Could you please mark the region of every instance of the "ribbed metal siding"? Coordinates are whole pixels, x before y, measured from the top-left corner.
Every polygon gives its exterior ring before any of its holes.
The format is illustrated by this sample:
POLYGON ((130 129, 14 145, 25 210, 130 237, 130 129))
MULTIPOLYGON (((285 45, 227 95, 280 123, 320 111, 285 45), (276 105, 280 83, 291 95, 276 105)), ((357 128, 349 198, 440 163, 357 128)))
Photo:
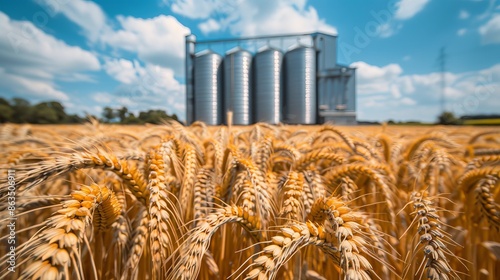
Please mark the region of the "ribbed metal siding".
POLYGON ((255 110, 255 121, 260 122, 265 122, 273 124, 278 124, 282 118, 282 88, 283 88, 281 79, 283 55, 279 50, 268 48, 256 54, 254 59, 255 79, 255 98, 254 102, 255 110))
POLYGON ((224 60, 224 91, 225 107, 224 109, 227 113, 230 109, 233 113, 233 124, 238 125, 247 125, 253 123, 252 114, 252 105, 251 72, 252 56, 249 52, 242 49, 228 52, 224 60))
POLYGON ((222 123, 222 95, 221 68, 222 56, 212 52, 208 52, 196 57, 194 63, 194 86, 195 104, 194 108, 195 114, 195 119, 204 122, 208 125, 218 125, 222 123))
POLYGON ((300 46, 287 52, 284 59, 286 68, 285 77, 285 104, 286 108, 285 115, 285 122, 293 124, 315 124, 317 120, 316 74, 316 62, 315 51, 313 48, 300 46))

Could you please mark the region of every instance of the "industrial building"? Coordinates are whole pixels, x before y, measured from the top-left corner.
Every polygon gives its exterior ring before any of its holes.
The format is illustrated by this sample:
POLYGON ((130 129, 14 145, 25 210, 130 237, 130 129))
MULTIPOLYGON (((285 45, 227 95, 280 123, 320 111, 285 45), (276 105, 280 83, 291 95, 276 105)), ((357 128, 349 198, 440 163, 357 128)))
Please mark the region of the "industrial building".
POLYGON ((257 122, 297 124, 319 124, 327 122, 338 124, 356 124, 356 109, 355 68, 337 64, 337 36, 323 33, 302 34, 252 37, 229 39, 197 41, 194 35, 186 35, 186 123, 190 124, 195 121, 202 121, 209 125, 227 124, 226 112, 233 111, 232 123, 236 125, 249 125, 257 122))

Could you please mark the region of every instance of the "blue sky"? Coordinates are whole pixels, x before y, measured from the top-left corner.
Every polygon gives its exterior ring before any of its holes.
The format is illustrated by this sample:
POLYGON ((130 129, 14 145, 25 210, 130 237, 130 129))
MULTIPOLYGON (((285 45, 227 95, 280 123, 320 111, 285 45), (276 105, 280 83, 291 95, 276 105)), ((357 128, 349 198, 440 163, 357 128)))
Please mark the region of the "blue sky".
POLYGON ((46 100, 59 100, 71 113, 100 115, 104 106, 118 107, 125 106, 134 111, 160 108, 185 118, 184 54, 184 36, 191 33, 199 39, 209 39, 320 31, 338 34, 338 63, 357 67, 357 97, 358 119, 383 121, 388 119, 434 121, 440 109, 439 104, 441 74, 437 58, 441 48, 445 47, 446 61, 445 82, 446 109, 454 112, 458 115, 500 113, 500 0, 393 0, 389 1, 343 0, 281 0, 273 1, 255 0, 172 0, 136 1, 26 0, 14 1, 0 0, 0 95, 5 98, 22 97, 34 103, 46 100))

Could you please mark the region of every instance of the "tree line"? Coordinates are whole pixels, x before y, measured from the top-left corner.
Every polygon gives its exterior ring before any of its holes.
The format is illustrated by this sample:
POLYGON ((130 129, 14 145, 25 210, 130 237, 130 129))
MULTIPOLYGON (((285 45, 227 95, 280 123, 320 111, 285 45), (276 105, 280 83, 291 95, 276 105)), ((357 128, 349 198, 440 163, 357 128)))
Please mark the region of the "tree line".
POLYGON ((163 110, 151 110, 139 112, 137 116, 132 112, 128 111, 127 107, 123 107, 116 109, 109 107, 103 109, 101 118, 88 114, 84 117, 80 117, 78 114, 67 114, 64 107, 60 102, 54 101, 49 101, 32 104, 28 101, 22 98, 15 97, 10 100, 0 97, 0 123, 21 123, 44 124, 71 124, 82 123, 91 118, 97 119, 104 123, 131 124, 141 124, 148 123, 159 124, 165 120, 174 120, 178 121, 178 117, 176 114, 170 115, 163 110))
POLYGON ((118 109, 114 109, 110 107, 104 107, 102 115, 103 119, 101 121, 109 123, 132 124, 140 124, 149 123, 158 124, 165 120, 172 120, 179 121, 176 114, 171 115, 167 114, 164 110, 155 110, 141 111, 137 116, 132 112, 128 111, 127 107, 122 107, 118 109))

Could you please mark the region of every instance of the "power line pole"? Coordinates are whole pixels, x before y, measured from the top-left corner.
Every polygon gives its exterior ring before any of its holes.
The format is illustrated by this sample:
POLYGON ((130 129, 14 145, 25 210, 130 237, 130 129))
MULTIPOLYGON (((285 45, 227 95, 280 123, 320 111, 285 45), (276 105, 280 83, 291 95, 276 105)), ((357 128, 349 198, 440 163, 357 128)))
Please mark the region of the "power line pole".
POLYGON ((441 82, 441 87, 440 104, 440 108, 442 114, 445 110, 445 93, 446 83, 445 78, 446 60, 447 56, 446 54, 445 47, 440 48, 440 52, 439 56, 437 60, 440 66, 441 82))

